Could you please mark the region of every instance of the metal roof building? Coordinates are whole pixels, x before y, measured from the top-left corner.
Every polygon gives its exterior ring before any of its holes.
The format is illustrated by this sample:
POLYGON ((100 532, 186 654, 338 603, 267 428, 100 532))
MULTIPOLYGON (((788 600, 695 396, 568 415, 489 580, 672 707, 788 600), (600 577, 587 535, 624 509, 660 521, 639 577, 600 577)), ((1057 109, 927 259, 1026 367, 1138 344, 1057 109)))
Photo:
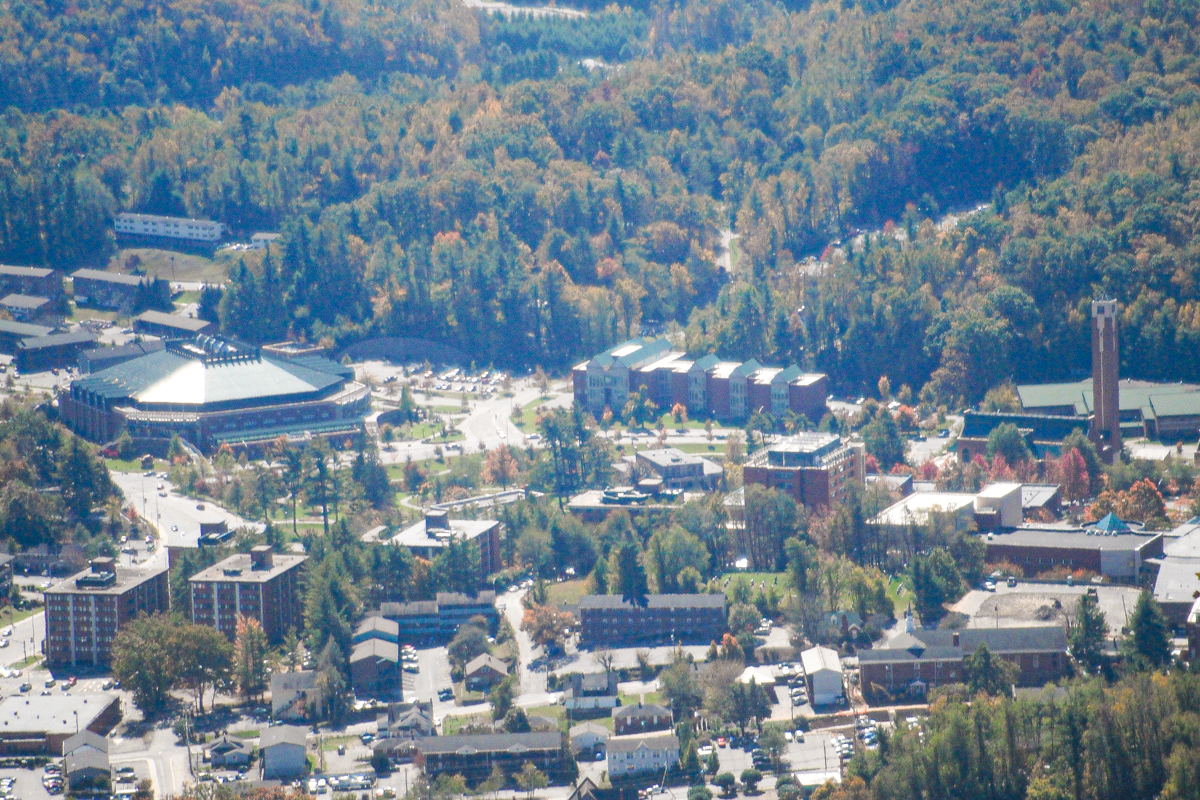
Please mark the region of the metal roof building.
POLYGON ((165 349, 77 378, 59 398, 64 420, 77 432, 103 442, 115 438, 123 426, 136 439, 168 439, 175 433, 206 451, 225 443, 258 447, 281 436, 306 438, 313 435, 355 432, 369 405, 368 388, 353 381, 344 368, 327 358, 284 359, 263 355, 259 349, 201 335, 195 342, 167 342, 165 349))

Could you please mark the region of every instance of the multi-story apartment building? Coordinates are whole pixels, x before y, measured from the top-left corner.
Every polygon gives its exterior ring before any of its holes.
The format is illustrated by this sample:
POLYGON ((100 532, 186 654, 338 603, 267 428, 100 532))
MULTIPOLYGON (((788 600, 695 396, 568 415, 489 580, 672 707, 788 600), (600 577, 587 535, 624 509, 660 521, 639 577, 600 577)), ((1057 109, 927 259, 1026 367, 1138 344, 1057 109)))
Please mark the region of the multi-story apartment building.
POLYGON ((844 444, 837 435, 822 433, 802 433, 787 438, 753 454, 743 466, 743 479, 745 486, 756 484, 786 492, 798 502, 810 508, 829 504, 844 497, 851 482, 863 483, 865 479, 865 457, 861 445, 844 444))
POLYGON ((790 412, 806 415, 814 424, 826 414, 827 376, 819 373, 806 373, 798 367, 765 367, 753 360, 746 362, 723 362, 711 354, 691 361, 683 352, 673 351, 666 339, 637 338, 620 344, 573 368, 574 401, 599 417, 607 407, 619 415, 630 395, 645 386, 650 398, 664 411, 678 404, 685 406, 692 417, 710 416, 722 419, 741 420, 760 412, 781 416, 790 412))
POLYGON ((617 595, 590 595, 582 597, 579 604, 581 642, 588 647, 603 645, 630 646, 634 644, 707 643, 720 640, 726 629, 725 594, 710 594, 675 594, 646 596, 644 604, 633 603, 617 595))
POLYGON ((225 234, 225 225, 219 222, 208 220, 173 217, 168 216, 123 212, 118 214, 114 224, 115 231, 118 235, 169 238, 205 242, 216 242, 225 234))
POLYGON ((500 545, 501 522, 494 520, 450 520, 447 510, 430 508, 423 519, 404 529, 387 541, 392 545, 405 547, 416 556, 429 560, 433 559, 453 541, 465 541, 479 548, 479 586, 483 585, 488 577, 502 568, 500 545))
POLYGON ((616 736, 607 739, 607 759, 610 776, 614 778, 645 773, 659 774, 673 769, 678 765, 680 756, 680 746, 678 738, 674 733, 659 733, 646 735, 616 736))
POLYGON ((109 666, 112 642, 120 628, 140 615, 166 612, 169 608, 167 568, 147 569, 117 568, 112 558, 95 558, 88 569, 45 590, 47 635, 45 645, 46 658, 49 666, 109 666))
POLYGON ((300 587, 303 565, 308 556, 274 554, 268 545, 253 547, 251 553, 234 555, 190 578, 193 623, 214 627, 232 640, 235 636, 238 616, 258 619, 271 643, 280 643, 289 629, 299 631, 302 624, 300 587))
POLYGON ((73 293, 77 304, 90 306, 96 308, 126 311, 132 310, 137 301, 139 287, 149 284, 152 279, 131 275, 91 269, 81 269, 72 273, 73 293))
POLYGON ((0 265, 0 294, 16 293, 20 294, 58 298, 64 293, 63 274, 59 270, 49 268, 0 265))

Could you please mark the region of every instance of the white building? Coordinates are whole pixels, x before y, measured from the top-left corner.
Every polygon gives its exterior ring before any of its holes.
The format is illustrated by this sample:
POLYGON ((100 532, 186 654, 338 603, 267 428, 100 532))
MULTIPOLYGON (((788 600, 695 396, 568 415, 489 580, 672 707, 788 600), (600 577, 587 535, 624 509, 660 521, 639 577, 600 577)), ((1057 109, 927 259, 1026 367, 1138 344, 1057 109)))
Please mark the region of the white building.
POLYGON ((116 233, 122 235, 149 236, 208 242, 216 242, 225 234, 225 224, 215 221, 123 212, 117 215, 114 226, 116 233))
POLYGON ((609 737, 607 748, 607 757, 609 776, 616 777, 645 773, 661 772, 673 768, 679 763, 680 753, 680 746, 678 738, 674 733, 663 732, 659 733, 609 737))
POLYGON ((283 236, 279 233, 258 232, 252 235, 251 240, 251 249, 265 249, 270 245, 275 243, 283 236))
POLYGON ((840 702, 844 696, 842 668, 838 654, 834 649, 818 646, 801 652, 801 662, 805 672, 811 701, 814 706, 833 705, 840 702))
POLYGON ((264 780, 276 779, 289 780, 303 776, 308 768, 306 749, 306 728, 292 725, 279 725, 266 728, 260 738, 260 750, 262 758, 262 776, 264 780))

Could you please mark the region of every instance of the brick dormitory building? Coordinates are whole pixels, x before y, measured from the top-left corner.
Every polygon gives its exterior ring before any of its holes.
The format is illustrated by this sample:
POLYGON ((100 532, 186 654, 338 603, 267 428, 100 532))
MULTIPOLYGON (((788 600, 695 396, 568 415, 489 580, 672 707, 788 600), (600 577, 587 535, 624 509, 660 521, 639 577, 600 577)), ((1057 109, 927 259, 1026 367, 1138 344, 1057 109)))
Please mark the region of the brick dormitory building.
POLYGON ((214 627, 231 639, 235 638, 238 616, 258 619, 271 643, 278 644, 289 630, 299 631, 302 626, 302 606, 300 588, 303 566, 308 556, 274 554, 269 546, 261 545, 253 547, 251 553, 233 555, 190 578, 192 614, 193 623, 214 627))
POLYGON ((836 434, 810 432, 793 435, 751 455, 743 469, 743 481, 745 485, 755 484, 780 490, 808 508, 830 504, 844 498, 851 483, 863 484, 865 477, 865 459, 863 447, 858 444, 844 444, 836 434))
POLYGON ((789 412, 806 415, 815 424, 826 414, 827 376, 819 373, 806 373, 798 367, 766 367, 753 360, 746 362, 723 362, 712 354, 690 361, 685 353, 674 351, 666 339, 637 338, 618 345, 574 367, 572 372, 575 404, 599 417, 607 407, 619 415, 630 395, 646 385, 651 400, 664 410, 681 403, 694 418, 710 417, 742 421, 758 411, 781 417, 789 412))
POLYGON ((931 687, 964 682, 963 660, 984 645, 994 654, 1018 666, 1017 684, 1027 686, 1039 686, 1070 674, 1071 668, 1064 629, 1056 625, 1017 628, 942 630, 917 630, 900 633, 868 650, 859 650, 860 685, 866 695, 879 694, 879 688, 891 695, 923 696, 931 687))
POLYGON ((87 570, 58 583, 45 591, 46 609, 46 659, 49 666, 109 666, 112 641, 122 626, 142 614, 153 614, 167 611, 169 607, 168 577, 166 568, 152 569, 118 568, 111 558, 95 558, 87 570))
POLYGON ((636 604, 616 595, 588 595, 581 598, 579 608, 581 642, 590 647, 604 645, 629 646, 634 644, 707 643, 720 640, 726 629, 726 610, 724 593, 708 594, 675 594, 646 596, 644 604, 636 604))

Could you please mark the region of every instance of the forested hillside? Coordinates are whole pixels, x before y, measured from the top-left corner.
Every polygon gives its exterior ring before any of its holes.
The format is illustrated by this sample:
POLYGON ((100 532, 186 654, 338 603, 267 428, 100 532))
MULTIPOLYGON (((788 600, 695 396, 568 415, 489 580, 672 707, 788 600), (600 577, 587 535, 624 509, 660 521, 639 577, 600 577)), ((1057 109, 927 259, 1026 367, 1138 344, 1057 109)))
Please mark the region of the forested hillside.
POLYGON ((287 236, 271 262, 238 269, 221 311, 226 329, 248 338, 419 335, 458 345, 482 363, 561 366, 652 322, 679 323, 692 350, 799 363, 828 371, 842 388, 871 386, 882 372, 933 399, 975 398, 998 379, 1062 377, 1087 365, 1085 303, 1102 292, 1123 301, 1126 374, 1200 379, 1196 225, 1200 75, 1195 36, 1200 7, 1185 1, 1086 3, 977 0, 791 4, 710 0, 595 10, 585 21, 479 17, 452 0, 300 2, 10 2, 0 5, 0 98, 9 106, 0 125, 0 261, 73 267, 108 258, 112 214, 127 209, 217 218, 241 232, 280 228, 287 236), (742 258, 734 281, 717 269, 718 231, 726 226, 739 232, 742 258), (891 234, 805 262, 854 230, 885 228, 891 234), (984 201, 992 207, 941 231, 928 220, 984 201))

